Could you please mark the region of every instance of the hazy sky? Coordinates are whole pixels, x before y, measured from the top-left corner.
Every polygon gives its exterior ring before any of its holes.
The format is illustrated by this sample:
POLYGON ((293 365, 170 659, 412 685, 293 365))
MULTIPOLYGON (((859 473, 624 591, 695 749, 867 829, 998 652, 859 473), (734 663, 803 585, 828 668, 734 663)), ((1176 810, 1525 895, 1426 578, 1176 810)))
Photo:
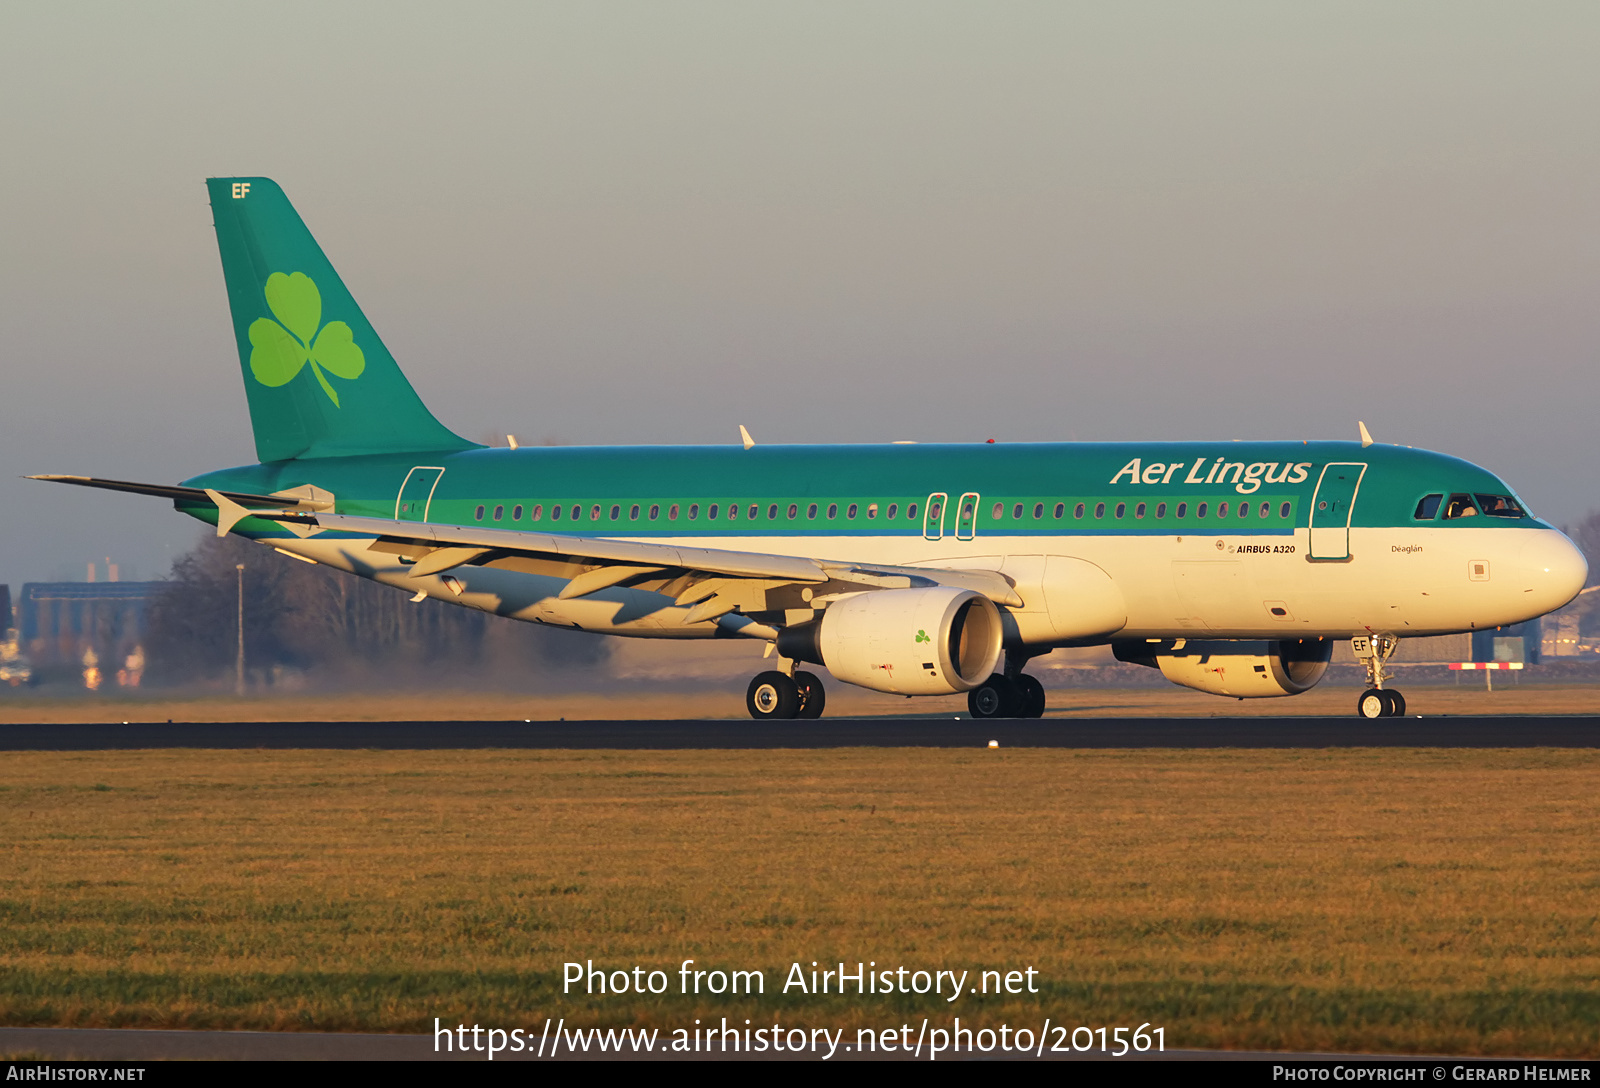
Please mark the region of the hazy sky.
POLYGON ((89 4, 0 2, 0 332, 5 348, 0 418, 0 582, 83 577, 85 561, 110 555, 135 577, 161 576, 198 530, 163 502, 20 481, 23 473, 68 472, 163 482, 255 459, 203 178, 266 174, 281 183, 428 404, 460 434, 588 443, 732 443, 742 422, 762 441, 1354 438, 1359 417, 1378 439, 1444 450, 1497 470, 1546 518, 1569 522, 1600 506, 1592 423, 1600 393, 1600 4, 1051 3, 89 4))

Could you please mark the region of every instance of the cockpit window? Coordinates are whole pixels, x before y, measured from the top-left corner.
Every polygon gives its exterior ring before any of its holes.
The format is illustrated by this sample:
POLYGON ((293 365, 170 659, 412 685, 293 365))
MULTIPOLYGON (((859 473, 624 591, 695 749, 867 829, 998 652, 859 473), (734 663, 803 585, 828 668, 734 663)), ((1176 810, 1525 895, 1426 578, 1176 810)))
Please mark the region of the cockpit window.
POLYGON ((1526 516, 1519 504, 1509 496, 1478 494, 1477 498, 1480 512, 1489 516, 1507 518, 1521 518, 1526 516))
POLYGON ((1430 520, 1434 519, 1443 500, 1443 494, 1430 494, 1420 500, 1414 514, 1415 520, 1430 520))
POLYGON ((1477 516, 1480 512, 1472 495, 1458 493, 1450 496, 1444 515, 1446 520, 1477 516))

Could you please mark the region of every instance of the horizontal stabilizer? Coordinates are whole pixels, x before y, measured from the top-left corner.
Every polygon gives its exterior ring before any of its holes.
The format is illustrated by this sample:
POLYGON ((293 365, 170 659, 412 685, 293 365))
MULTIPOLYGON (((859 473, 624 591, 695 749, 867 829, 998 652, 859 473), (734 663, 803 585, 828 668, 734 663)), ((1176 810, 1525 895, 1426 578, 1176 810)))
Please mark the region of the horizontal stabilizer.
MULTIPOLYGON (((176 503, 187 503, 197 505, 214 505, 209 489, 142 483, 67 475, 33 475, 25 478, 50 482, 57 482, 171 499, 176 503)), ((333 509, 332 499, 314 499, 296 495, 264 495, 220 490, 219 495, 231 502, 247 508, 304 511, 319 511, 333 509)))

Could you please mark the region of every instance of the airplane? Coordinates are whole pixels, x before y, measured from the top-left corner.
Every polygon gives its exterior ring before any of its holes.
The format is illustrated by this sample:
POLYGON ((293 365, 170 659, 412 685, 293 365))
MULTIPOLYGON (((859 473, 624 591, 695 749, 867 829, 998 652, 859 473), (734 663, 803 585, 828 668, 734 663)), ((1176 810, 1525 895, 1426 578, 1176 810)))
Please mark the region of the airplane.
POLYGON ((409 593, 538 624, 628 637, 757 639, 775 659, 749 683, 745 705, 755 720, 821 717, 827 697, 814 665, 839 681, 905 697, 963 695, 974 718, 1042 716, 1046 692, 1026 663, 1059 647, 1110 646, 1117 659, 1154 667, 1175 684, 1234 699, 1300 695, 1326 676, 1335 640, 1348 639, 1368 678, 1355 709, 1365 719, 1406 714, 1387 665, 1400 639, 1484 629, 1525 621, 1566 605, 1586 584, 1584 555, 1491 472, 1449 455, 1373 442, 1363 423, 1358 441, 761 445, 740 425, 741 442, 715 447, 487 447, 453 434, 424 405, 277 183, 256 176, 207 181, 259 463, 205 473, 174 486, 57 474, 31 478, 168 498, 180 512, 288 555, 376 581, 409 593))

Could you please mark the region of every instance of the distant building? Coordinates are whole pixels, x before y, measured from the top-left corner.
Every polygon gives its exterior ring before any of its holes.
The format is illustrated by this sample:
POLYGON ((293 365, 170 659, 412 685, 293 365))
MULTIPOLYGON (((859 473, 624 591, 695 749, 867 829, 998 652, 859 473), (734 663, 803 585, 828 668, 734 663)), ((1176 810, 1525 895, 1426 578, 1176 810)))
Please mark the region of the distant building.
POLYGON ((147 631, 149 606, 168 585, 164 582, 60 582, 23 584, 17 604, 17 623, 20 645, 35 665, 80 663, 88 650, 116 668, 142 645, 147 631))

